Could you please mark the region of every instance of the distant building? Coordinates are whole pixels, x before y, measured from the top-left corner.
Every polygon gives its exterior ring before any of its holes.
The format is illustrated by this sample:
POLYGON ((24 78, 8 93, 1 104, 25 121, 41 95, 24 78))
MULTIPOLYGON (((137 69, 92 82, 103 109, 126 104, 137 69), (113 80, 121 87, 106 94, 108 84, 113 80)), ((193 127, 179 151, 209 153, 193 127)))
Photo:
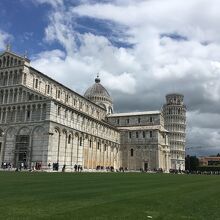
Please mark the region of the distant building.
POLYGON ((199 157, 199 162, 200 166, 220 166, 220 157, 212 156, 205 156, 203 157, 199 157))
POLYGON ((176 169, 185 169, 182 163, 185 153, 185 108, 182 95, 167 95, 167 102, 162 111, 153 111, 125 113, 113 113, 113 101, 107 90, 101 85, 99 76, 95 79, 95 83, 87 90, 83 96, 70 89, 30 66, 30 60, 14 53, 8 48, 0 57, 0 163, 11 163, 15 168, 23 164, 28 168, 45 169, 51 169, 55 167, 61 170, 65 164, 66 171, 73 171, 75 165, 81 166, 85 170, 93 170, 100 168, 113 167, 117 170, 121 167, 133 170, 162 169, 168 172, 173 162, 176 169))

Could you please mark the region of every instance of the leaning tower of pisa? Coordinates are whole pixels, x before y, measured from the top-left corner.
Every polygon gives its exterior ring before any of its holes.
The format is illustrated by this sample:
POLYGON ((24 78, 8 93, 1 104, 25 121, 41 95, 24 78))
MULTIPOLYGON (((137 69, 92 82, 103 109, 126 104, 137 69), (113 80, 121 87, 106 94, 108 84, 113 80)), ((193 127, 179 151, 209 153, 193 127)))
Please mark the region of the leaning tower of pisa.
POLYGON ((186 129, 186 107, 183 102, 184 96, 180 94, 170 94, 166 95, 166 104, 164 104, 163 108, 163 112, 165 124, 165 128, 169 131, 169 141, 171 153, 171 165, 172 169, 179 169, 184 170, 185 168, 185 151, 186 129))

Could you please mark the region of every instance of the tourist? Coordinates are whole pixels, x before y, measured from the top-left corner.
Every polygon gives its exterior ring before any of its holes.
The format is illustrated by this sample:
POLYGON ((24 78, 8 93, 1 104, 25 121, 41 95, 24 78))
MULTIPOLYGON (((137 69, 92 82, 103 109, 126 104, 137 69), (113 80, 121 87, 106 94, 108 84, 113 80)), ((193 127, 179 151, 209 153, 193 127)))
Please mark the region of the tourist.
POLYGON ((50 170, 51 164, 49 162, 48 167, 49 171, 50 170))
POLYGON ((64 163, 62 170, 62 172, 65 172, 65 169, 66 165, 64 163))
POLYGON ((74 167, 74 171, 77 172, 77 164, 75 164, 74 167))

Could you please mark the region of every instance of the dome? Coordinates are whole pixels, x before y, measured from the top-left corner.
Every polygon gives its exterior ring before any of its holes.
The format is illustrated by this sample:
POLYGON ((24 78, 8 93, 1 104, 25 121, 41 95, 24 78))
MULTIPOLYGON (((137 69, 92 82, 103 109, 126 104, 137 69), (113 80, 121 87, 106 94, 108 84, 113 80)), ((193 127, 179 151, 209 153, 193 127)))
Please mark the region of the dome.
POLYGON ((90 100, 90 99, 94 99, 92 98, 97 97, 109 100, 110 101, 112 101, 111 97, 108 92, 100 83, 100 78, 97 76, 96 80, 95 78, 95 83, 90 87, 87 89, 84 95, 84 97, 85 97, 90 100))
POLYGON ((84 97, 104 108, 106 109, 107 113, 111 113, 113 112, 112 99, 108 92, 100 82, 101 81, 98 75, 95 80, 95 82, 92 86, 87 89, 84 95, 84 97))

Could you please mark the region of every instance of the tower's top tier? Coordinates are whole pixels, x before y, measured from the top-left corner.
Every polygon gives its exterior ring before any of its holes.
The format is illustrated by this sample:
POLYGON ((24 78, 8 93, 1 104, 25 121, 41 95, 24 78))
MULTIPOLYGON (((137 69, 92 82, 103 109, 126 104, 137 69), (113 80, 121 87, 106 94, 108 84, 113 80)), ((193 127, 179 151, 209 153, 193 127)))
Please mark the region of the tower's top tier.
POLYGON ((183 105, 184 103, 183 104, 184 95, 175 93, 171 94, 167 94, 166 96, 166 99, 167 105, 183 105))

